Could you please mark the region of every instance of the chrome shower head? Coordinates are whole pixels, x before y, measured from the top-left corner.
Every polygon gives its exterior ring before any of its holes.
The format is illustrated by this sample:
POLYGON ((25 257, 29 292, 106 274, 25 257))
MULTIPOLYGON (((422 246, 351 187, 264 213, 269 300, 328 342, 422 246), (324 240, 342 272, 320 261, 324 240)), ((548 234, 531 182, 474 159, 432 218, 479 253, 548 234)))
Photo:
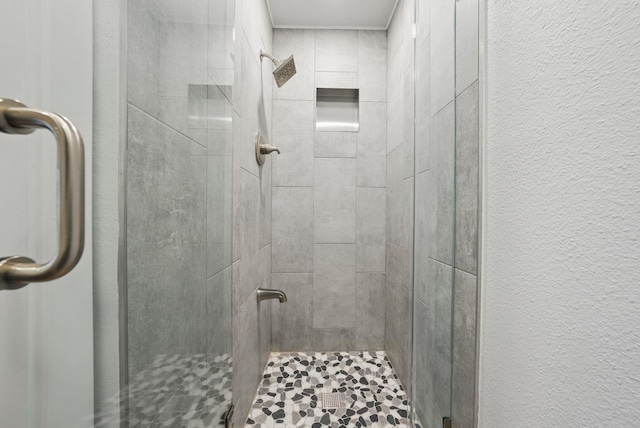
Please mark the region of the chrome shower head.
POLYGON ((266 57, 270 59, 276 67, 273 72, 274 78, 279 89, 281 87, 296 74, 296 68, 293 55, 284 60, 278 60, 269 54, 264 52, 261 49, 260 54, 260 59, 266 57))

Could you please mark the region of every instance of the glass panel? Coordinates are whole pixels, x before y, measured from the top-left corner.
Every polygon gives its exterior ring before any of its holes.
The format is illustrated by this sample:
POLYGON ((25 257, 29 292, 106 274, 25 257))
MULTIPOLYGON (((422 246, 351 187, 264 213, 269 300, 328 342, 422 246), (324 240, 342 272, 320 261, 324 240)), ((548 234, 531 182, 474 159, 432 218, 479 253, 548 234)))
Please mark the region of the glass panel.
POLYGON ((232 403, 231 380, 231 237, 232 196, 231 149, 233 69, 232 57, 234 12, 232 0, 192 0, 177 2, 166 0, 131 0, 128 7, 128 139, 126 155, 127 336, 128 414, 129 425, 213 426, 224 425, 224 414, 232 403))
POLYGON ((452 309, 455 226, 455 0, 434 0, 430 2, 415 2, 416 35, 415 40, 415 195, 413 327, 413 363, 412 402, 416 423, 429 428, 442 427, 442 418, 451 416, 452 320, 452 309))

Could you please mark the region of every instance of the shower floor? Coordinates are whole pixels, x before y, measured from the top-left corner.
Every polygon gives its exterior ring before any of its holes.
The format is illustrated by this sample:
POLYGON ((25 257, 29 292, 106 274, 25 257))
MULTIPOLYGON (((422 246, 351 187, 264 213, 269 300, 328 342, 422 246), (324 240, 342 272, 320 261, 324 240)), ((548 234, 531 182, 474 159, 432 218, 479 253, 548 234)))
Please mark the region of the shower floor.
POLYGON ((245 427, 381 427, 409 427, 407 396, 385 352, 378 352, 272 353, 265 370, 245 427), (339 393, 339 396, 325 397, 325 405, 330 404, 328 398, 338 398, 343 399, 339 408, 323 409, 323 394, 339 393))

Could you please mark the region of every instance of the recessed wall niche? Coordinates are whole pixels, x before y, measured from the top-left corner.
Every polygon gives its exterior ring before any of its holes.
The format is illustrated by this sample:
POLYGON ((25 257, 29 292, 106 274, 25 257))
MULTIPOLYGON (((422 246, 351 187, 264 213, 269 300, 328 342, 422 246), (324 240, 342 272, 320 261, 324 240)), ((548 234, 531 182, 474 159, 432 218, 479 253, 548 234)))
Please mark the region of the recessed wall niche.
POLYGON ((315 131, 324 132, 359 132, 359 89, 317 88, 316 95, 315 131))

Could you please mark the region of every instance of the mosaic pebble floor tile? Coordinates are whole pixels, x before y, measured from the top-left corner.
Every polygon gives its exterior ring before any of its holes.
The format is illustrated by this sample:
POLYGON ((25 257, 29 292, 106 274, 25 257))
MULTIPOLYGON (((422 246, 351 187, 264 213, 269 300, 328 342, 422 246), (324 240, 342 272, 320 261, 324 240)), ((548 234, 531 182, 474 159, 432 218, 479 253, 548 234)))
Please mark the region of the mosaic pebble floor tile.
MULTIPOLYGON (((163 427, 178 428, 187 427, 191 428, 218 427, 224 426, 224 416, 232 400, 232 360, 230 355, 195 354, 197 355, 159 355, 148 368, 142 371, 131 380, 126 390, 120 392, 120 399, 114 398, 108 403, 103 403, 105 408, 125 408, 128 399, 129 413, 128 428, 156 428, 163 427)), ((96 428, 119 426, 120 416, 113 412, 103 411, 96 414, 97 419, 96 428)))
POLYGON ((311 428, 330 427, 334 428, 349 427, 409 427, 407 395, 385 353, 379 350, 375 352, 285 353, 272 353, 268 363, 244 428, 293 427, 307 427, 311 428), (340 393, 344 404, 338 409, 323 409, 322 394, 340 393))

